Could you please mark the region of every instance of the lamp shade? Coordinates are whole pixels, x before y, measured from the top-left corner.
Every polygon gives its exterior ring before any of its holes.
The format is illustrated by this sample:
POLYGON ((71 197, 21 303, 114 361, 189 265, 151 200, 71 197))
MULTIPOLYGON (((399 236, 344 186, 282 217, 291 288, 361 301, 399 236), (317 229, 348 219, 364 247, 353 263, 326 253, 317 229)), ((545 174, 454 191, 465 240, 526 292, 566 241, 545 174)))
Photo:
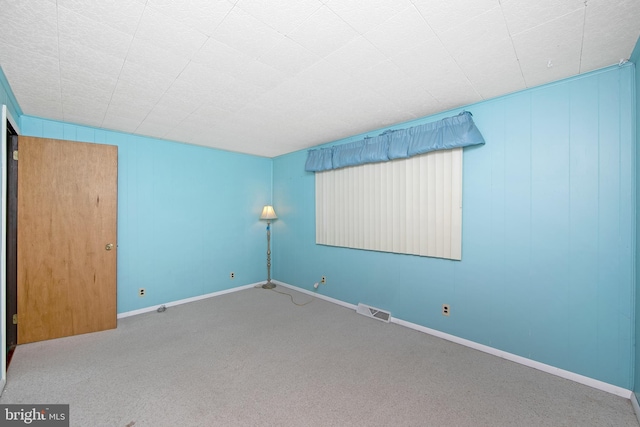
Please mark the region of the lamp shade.
POLYGON ((277 219, 277 216, 272 206, 270 205, 265 205, 262 211, 260 218, 260 220, 268 220, 277 219))

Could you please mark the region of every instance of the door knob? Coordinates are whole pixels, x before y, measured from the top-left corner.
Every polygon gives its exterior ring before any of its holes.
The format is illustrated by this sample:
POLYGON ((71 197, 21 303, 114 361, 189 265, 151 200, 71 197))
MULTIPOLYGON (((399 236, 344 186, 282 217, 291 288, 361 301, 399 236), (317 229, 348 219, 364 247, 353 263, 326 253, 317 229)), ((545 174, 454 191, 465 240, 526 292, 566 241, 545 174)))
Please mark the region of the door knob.
POLYGON ((112 250, 114 245, 111 243, 105 245, 105 250, 109 251, 112 250))

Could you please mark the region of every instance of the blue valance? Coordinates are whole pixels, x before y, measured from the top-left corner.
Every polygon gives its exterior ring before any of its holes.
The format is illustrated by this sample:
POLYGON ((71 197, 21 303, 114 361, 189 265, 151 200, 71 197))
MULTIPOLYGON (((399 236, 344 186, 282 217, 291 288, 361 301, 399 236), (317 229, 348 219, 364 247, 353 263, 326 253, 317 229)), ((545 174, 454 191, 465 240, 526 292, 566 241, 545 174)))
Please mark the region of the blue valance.
POLYGON ((310 150, 307 159, 305 166, 305 171, 320 171, 333 169, 332 152, 332 148, 322 148, 310 150))
POLYGON ((338 168, 360 164, 361 162, 361 155, 365 142, 363 140, 345 144, 340 146, 340 150, 334 150, 332 146, 332 168, 336 169, 338 168))
POLYGON ((378 162, 409 157, 433 151, 485 144, 484 139, 474 123, 470 112, 464 111, 458 115, 433 122, 405 129, 389 130, 376 137, 368 137, 362 140, 336 146, 309 150, 305 170, 314 172, 374 162, 378 162))

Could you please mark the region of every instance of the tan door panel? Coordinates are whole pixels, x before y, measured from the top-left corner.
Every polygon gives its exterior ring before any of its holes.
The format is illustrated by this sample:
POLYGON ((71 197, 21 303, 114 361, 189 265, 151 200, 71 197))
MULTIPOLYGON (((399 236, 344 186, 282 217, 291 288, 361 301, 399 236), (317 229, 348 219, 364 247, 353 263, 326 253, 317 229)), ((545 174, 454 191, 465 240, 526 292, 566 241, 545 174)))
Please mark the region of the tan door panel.
POLYGON ((116 324, 116 267, 117 177, 117 147, 113 146, 28 137, 20 137, 18 168, 18 343, 25 343, 115 328, 116 324))

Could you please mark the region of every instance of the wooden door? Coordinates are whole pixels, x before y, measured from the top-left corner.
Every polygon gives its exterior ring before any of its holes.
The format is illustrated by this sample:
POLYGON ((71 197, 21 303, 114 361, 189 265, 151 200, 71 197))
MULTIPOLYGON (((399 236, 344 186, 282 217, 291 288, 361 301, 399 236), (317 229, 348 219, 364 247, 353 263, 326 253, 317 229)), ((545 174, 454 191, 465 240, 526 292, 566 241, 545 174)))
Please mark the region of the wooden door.
POLYGON ((112 146, 27 137, 19 137, 18 182, 18 340, 19 344, 116 328, 116 247, 117 189, 117 146, 112 146))

